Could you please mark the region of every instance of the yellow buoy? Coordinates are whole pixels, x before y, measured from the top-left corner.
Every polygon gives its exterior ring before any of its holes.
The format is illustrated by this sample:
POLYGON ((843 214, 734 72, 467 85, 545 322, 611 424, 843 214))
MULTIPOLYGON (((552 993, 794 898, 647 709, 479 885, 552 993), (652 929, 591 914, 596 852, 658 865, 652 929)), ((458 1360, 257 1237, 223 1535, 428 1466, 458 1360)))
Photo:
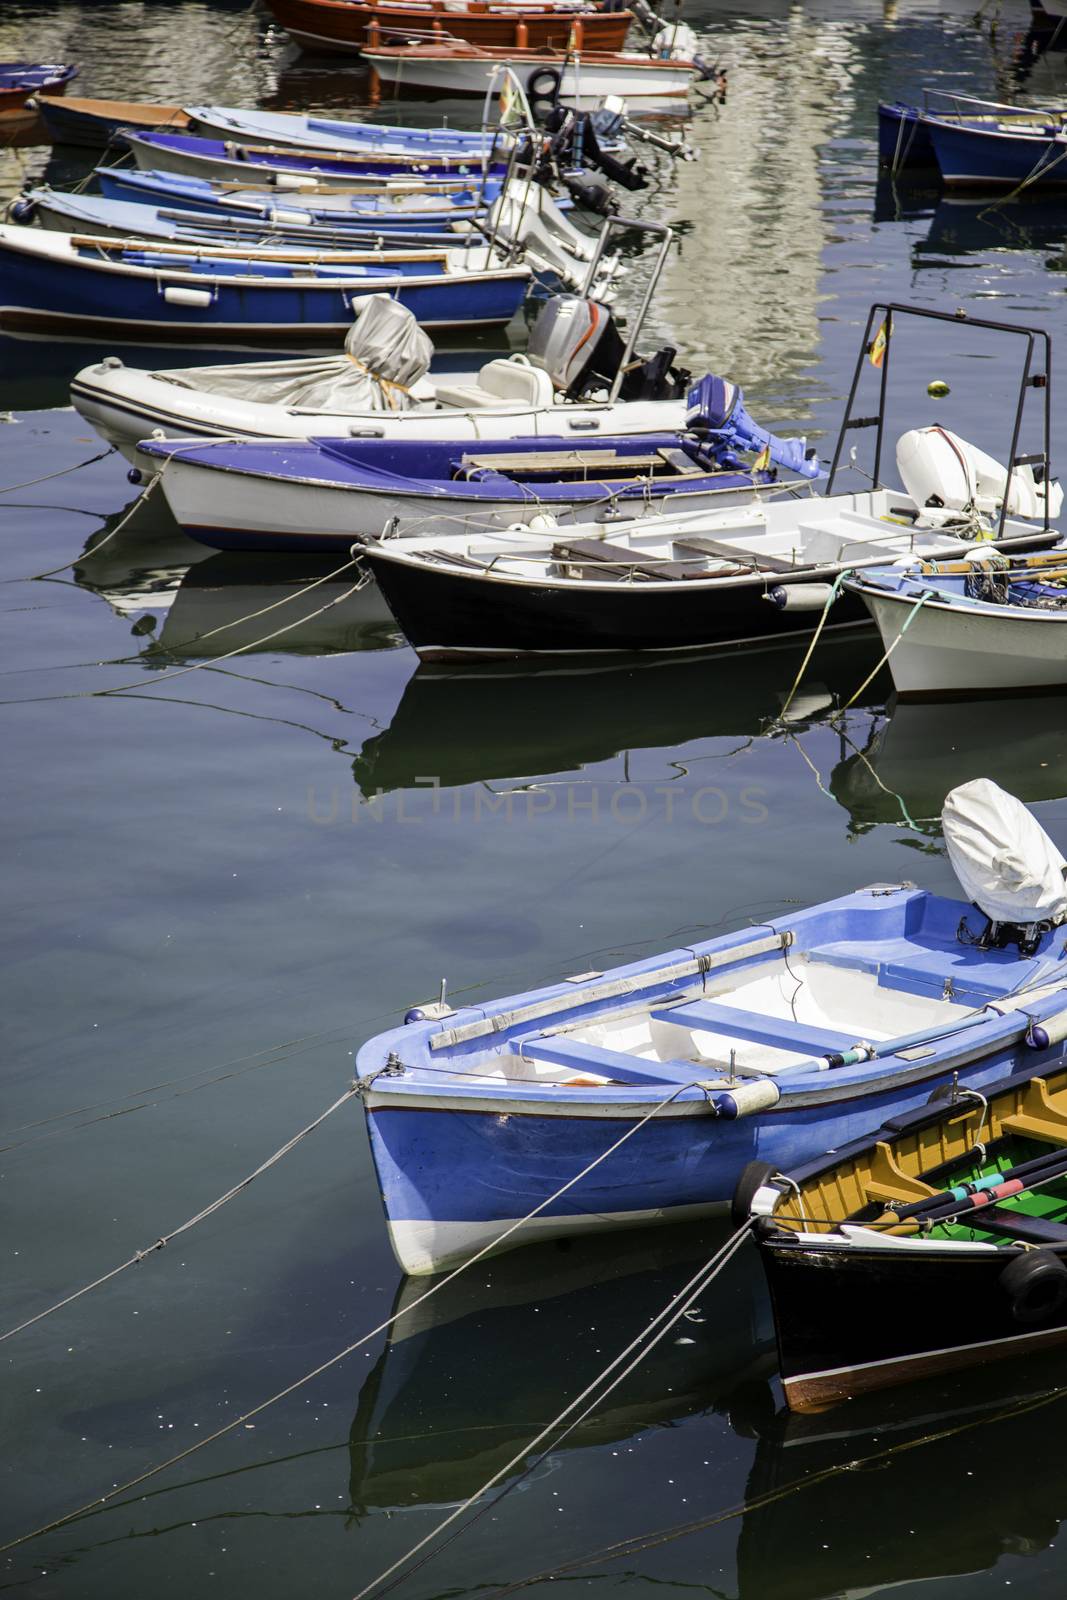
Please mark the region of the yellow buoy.
POLYGON ((930 397, 935 398, 943 398, 949 395, 950 389, 948 383, 942 380, 931 380, 927 386, 927 392, 930 397))

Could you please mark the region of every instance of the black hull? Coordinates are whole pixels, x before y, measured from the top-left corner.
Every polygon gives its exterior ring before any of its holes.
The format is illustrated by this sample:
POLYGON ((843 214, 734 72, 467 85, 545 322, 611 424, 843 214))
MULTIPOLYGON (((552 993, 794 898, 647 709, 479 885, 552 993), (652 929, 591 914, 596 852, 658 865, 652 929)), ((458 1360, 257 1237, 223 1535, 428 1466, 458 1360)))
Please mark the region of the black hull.
MULTIPOLYGON (((529 655, 706 649, 758 639, 788 638, 812 632, 820 611, 780 611, 764 597, 770 584, 763 578, 732 586, 683 580, 669 586, 629 583, 599 588, 511 582, 384 559, 370 548, 364 555, 405 635, 424 661, 466 656, 508 657, 529 655)), ((833 609, 832 627, 870 624, 866 608, 856 596, 841 593, 833 609)))
POLYGON ((1000 1279, 1008 1264, 1023 1253, 1017 1246, 1002 1247, 993 1255, 872 1251, 812 1248, 781 1236, 760 1242, 760 1252, 772 1297, 782 1380, 791 1410, 818 1410, 866 1392, 997 1359, 1022 1358, 1067 1337, 1067 1303, 1034 1321, 1021 1321, 1000 1279))

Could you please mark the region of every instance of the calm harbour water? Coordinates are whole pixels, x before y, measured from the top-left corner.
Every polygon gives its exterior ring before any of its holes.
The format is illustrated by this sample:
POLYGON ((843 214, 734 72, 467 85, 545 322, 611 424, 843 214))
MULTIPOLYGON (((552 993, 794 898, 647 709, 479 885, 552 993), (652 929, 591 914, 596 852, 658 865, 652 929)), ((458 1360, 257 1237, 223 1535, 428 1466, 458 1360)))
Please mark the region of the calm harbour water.
MULTIPOLYGON (((819 650, 786 733, 768 731, 800 661, 796 650, 560 673, 419 670, 375 597, 313 565, 220 556, 138 521, 94 553, 132 501, 116 455, 26 488, 102 447, 64 401, 67 381, 93 347, 6 340, 0 346, 0 606, 7 898, 0 1166, 2 1331, 159 1237, 247 1173, 344 1091, 358 1044, 448 977, 451 997, 489 997, 660 949, 882 879, 953 890, 935 819, 948 787, 984 773, 1015 789, 1067 848, 1067 699, 896 707, 883 673, 836 729, 825 720, 879 659, 870 633, 819 650), (162 675, 255 640, 295 616, 284 639, 165 683, 162 675)), ((748 1254, 704 1298, 699 1313, 500 1505, 400 1589, 411 1597, 489 1595, 532 1576, 528 1593, 668 1593, 792 1600, 881 1593, 1050 1596, 1067 1584, 1061 1402, 1032 1403, 1058 1381, 1056 1362, 913 1389, 799 1424, 782 1417, 767 1300, 748 1254)), ((870 300, 880 296, 1063 330, 1067 204, 960 205, 876 183, 874 102, 935 82, 980 94, 1004 92, 1026 6, 1004 0, 996 42, 972 27, 973 1, 738 6, 704 0, 688 14, 731 73, 728 105, 692 119, 701 156, 628 204, 685 225, 649 330, 742 383, 754 411, 832 436, 870 300)), ((350 1597, 507 1461, 657 1312, 721 1237, 705 1227, 522 1250, 479 1269, 296 1395, 115 1505, 2 1557, 0 1589, 56 1599, 350 1597)), ((410 1300, 387 1245, 361 1118, 353 1103, 214 1218, 100 1291, 2 1345, 0 1544, 91 1500, 258 1404, 410 1300)), ((302 62, 258 10, 195 4, 7 3, 0 13, 0 55, 80 60, 82 94, 362 110, 368 89, 360 68, 302 62)), ((891 431, 937 418, 1003 456, 1014 396, 1002 357, 924 327, 894 364, 891 431), (925 393, 934 377, 953 389, 940 408, 925 393)), ((48 149, 0 152, 0 194, 46 169, 48 149)), ((1067 94, 1063 57, 1041 62, 1024 91, 1067 94)), ((1053 460, 1065 461, 1063 411, 1055 408, 1053 460)), ((76 158, 49 169, 56 182, 86 171, 76 158)))

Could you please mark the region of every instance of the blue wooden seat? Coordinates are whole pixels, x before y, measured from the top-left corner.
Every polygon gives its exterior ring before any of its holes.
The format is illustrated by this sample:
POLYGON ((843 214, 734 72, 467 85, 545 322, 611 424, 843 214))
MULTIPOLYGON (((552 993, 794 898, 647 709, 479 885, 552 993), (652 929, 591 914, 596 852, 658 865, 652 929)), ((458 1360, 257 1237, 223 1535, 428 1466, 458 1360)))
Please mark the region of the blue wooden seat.
POLYGON ((548 1035, 514 1041, 516 1053, 529 1061, 561 1066, 579 1072, 590 1072, 622 1083, 638 1085, 688 1084, 701 1076, 699 1064, 684 1061, 652 1062, 621 1052, 593 1045, 566 1035, 548 1035))
POLYGON ((653 1020, 812 1056, 822 1056, 851 1049, 857 1041, 856 1037, 841 1034, 820 1025, 808 1026, 789 1019, 765 1017, 705 999, 698 999, 655 1010, 651 1014, 653 1020))

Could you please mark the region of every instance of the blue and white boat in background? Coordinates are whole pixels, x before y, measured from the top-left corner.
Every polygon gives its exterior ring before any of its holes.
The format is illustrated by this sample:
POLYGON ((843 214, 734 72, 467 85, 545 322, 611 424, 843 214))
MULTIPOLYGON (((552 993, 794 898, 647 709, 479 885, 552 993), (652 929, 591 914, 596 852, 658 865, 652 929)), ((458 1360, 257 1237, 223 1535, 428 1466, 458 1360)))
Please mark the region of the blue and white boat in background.
POLYGON ((506 130, 464 130, 446 127, 422 127, 332 119, 306 114, 212 106, 183 107, 188 131, 201 138, 237 142, 245 146, 267 145, 331 152, 344 150, 400 153, 422 159, 446 156, 480 163, 485 156, 498 155, 509 147, 513 137, 506 130))
MULTIPOLYGON (((155 130, 143 130, 124 133, 121 140, 132 153, 139 169, 235 182, 273 183, 309 181, 315 185, 348 188, 354 184, 387 186, 400 180, 443 189, 463 188, 481 179, 484 165, 481 156, 438 154, 423 156, 411 151, 378 151, 370 149, 339 154, 259 145, 240 146, 228 141, 211 140, 155 130)), ((493 158, 486 157, 488 171, 502 177, 507 167, 506 152, 498 151, 493 158)))
MULTIPOLYGON (((436 191, 413 185, 390 189, 355 186, 349 191, 321 188, 310 182, 291 191, 258 182, 249 175, 246 182, 236 185, 158 171, 136 171, 126 168, 100 166, 93 172, 103 196, 156 206, 169 205, 185 209, 282 222, 287 225, 355 226, 364 229, 379 222, 393 231, 406 226, 423 230, 433 227, 446 230, 483 216, 506 187, 491 177, 486 184, 436 191)), ((546 199, 560 211, 568 209, 570 202, 546 199)), ((509 184, 506 191, 513 194, 519 186, 509 184)))
POLYGON ((0 223, 0 326, 11 330, 88 334, 120 339, 198 334, 218 340, 262 344, 341 340, 352 325, 355 302, 370 292, 391 294, 428 329, 473 328, 507 324, 524 300, 531 276, 529 267, 502 265, 485 251, 485 271, 406 270, 295 259, 288 261, 205 253, 196 247, 156 246, 144 241, 92 239, 0 223))
POLYGON ((1067 962, 1062 921, 1067 898, 1049 863, 1055 851, 1027 813, 1029 828, 1001 838, 963 820, 961 879, 967 898, 954 900, 907 885, 880 885, 608 971, 582 973, 544 988, 452 1012, 443 1002, 412 1010, 404 1024, 364 1044, 356 1058, 373 1154, 394 1251, 408 1273, 438 1272, 499 1241, 506 1248, 549 1236, 694 1218, 740 1203, 738 1176, 753 1161, 783 1171, 923 1104, 939 1089, 978 1090, 1023 1064, 1062 1059, 1067 1028, 1067 962))
POLYGON ((933 117, 950 126, 963 128, 1025 130, 1063 122, 1067 115, 1066 108, 1043 108, 988 101, 946 90, 924 89, 921 104, 898 101, 878 103, 878 161, 895 173, 910 168, 934 168, 939 163, 927 122, 933 117))
POLYGON ((279 220, 280 207, 272 220, 143 204, 84 193, 56 191, 42 185, 25 193, 9 205, 6 220, 24 224, 32 222, 51 231, 127 239, 153 239, 176 243, 224 247, 243 246, 252 250, 287 247, 316 252, 365 250, 370 251, 439 252, 462 246, 466 238, 476 245, 485 239, 481 230, 473 226, 465 233, 439 227, 422 230, 401 226, 393 230, 383 224, 358 228, 279 220))

